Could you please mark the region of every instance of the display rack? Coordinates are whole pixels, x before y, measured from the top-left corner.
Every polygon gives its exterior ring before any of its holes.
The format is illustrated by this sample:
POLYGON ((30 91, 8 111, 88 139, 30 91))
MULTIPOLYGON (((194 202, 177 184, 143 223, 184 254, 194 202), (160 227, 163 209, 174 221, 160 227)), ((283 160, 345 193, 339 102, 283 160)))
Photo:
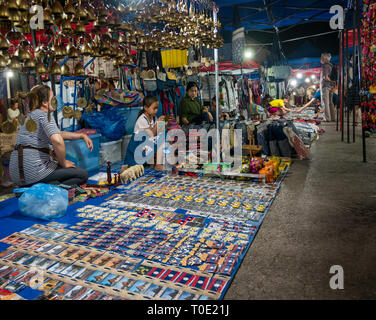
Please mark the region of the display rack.
MULTIPOLYGON (((61 75, 60 78, 60 96, 62 100, 62 109, 66 106, 72 106, 74 111, 76 110, 77 102, 77 83, 78 81, 82 81, 82 87, 81 89, 83 92, 84 88, 84 81, 86 78, 86 76, 65 76, 61 75), (64 91, 64 87, 63 82, 66 80, 74 80, 74 86, 73 103, 68 102, 64 102, 64 97, 63 93, 64 91)), ((96 58, 94 57, 84 66, 84 71, 96 58)), ((71 58, 67 57, 69 58, 64 59, 60 64, 60 68, 61 67, 71 58)), ((75 120, 76 120, 73 116, 73 123, 72 130, 74 133, 75 129, 75 120)), ((63 120, 62 118, 60 129, 63 130, 63 120)))

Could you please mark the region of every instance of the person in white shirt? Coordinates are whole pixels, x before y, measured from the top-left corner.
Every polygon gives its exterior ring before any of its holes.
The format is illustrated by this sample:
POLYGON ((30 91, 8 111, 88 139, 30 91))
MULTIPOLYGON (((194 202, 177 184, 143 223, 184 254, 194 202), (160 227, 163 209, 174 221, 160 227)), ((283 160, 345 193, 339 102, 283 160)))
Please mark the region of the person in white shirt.
POLYGON ((162 116, 157 119, 156 115, 158 110, 159 102, 156 96, 148 96, 144 98, 144 105, 135 124, 134 132, 128 145, 125 158, 124 163, 130 166, 138 164, 143 164, 151 159, 156 152, 156 165, 150 165, 157 171, 162 171, 163 169, 162 161, 163 155, 162 151, 163 149, 163 142, 158 140, 159 138, 158 133, 158 126, 164 124, 165 116, 162 116), (137 150, 137 148, 142 144, 142 154, 137 153, 141 149, 137 150))
POLYGON ((9 122, 13 122, 14 123, 17 128, 19 124, 19 120, 18 119, 20 115, 20 111, 18 107, 19 105, 17 101, 15 101, 10 108, 8 108, 7 114, 7 118, 9 122))

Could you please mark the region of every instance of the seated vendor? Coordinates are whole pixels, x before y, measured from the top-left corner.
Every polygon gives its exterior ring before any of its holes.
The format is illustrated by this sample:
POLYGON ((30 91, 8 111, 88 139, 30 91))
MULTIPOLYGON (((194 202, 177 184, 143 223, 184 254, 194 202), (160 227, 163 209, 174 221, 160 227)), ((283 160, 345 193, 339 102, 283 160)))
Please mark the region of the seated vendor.
POLYGON ((11 106, 12 107, 8 108, 7 115, 7 119, 8 121, 13 123, 18 129, 19 125, 19 121, 20 113, 18 101, 14 101, 11 106))
POLYGON ((180 121, 182 125, 195 124, 202 124, 203 122, 210 123, 214 121, 212 114, 209 112, 209 108, 201 106, 200 102, 197 98, 198 94, 198 85, 194 82, 189 82, 186 89, 186 96, 181 100, 180 107, 180 121))
POLYGON ((18 133, 15 144, 15 150, 11 153, 10 164, 10 175, 13 182, 21 186, 29 186, 38 182, 47 183, 59 183, 67 185, 80 185, 85 184, 88 178, 88 174, 86 170, 79 168, 72 162, 66 159, 65 145, 64 140, 72 140, 83 139, 89 149, 93 151, 93 144, 90 138, 86 134, 60 131, 54 119, 51 115, 53 111, 51 104, 53 93, 49 86, 45 85, 39 85, 32 88, 28 96, 30 100, 29 104, 31 110, 18 133), (53 151, 49 148, 52 143, 53 151), (55 153, 52 157, 52 151, 55 153))
POLYGON ((135 124, 134 131, 130 141, 127 147, 126 155, 124 163, 129 166, 133 166, 137 164, 143 164, 152 162, 151 166, 157 171, 163 171, 163 155, 164 141, 159 141, 163 135, 157 136, 159 135, 158 128, 159 124, 163 124, 165 119, 168 123, 170 116, 161 116, 157 119, 156 115, 158 111, 159 102, 156 96, 146 96, 143 101, 143 108, 139 114, 138 118, 135 124), (156 164, 154 167, 154 161, 149 161, 154 158, 156 153, 156 164))
MULTIPOLYGON (((219 113, 219 120, 229 120, 230 118, 230 117, 229 113, 225 112, 222 112, 222 107, 220 104, 219 113)), ((216 114, 216 97, 214 96, 211 101, 210 111, 213 116, 217 115, 216 114)))
POLYGON ((268 101, 268 106, 267 110, 271 116, 278 116, 282 117, 288 112, 294 111, 293 110, 286 107, 285 105, 288 104, 289 98, 289 96, 284 94, 283 99, 277 99, 268 101))

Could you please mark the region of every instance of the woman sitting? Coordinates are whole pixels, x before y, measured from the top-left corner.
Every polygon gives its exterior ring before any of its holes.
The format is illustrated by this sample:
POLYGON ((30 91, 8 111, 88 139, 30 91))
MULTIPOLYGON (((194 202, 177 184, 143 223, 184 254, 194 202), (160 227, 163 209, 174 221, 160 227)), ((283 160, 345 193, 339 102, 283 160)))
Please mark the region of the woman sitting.
POLYGON ((10 162, 10 175, 13 182, 22 186, 29 186, 38 182, 49 183, 59 183, 67 185, 82 185, 87 181, 88 177, 86 170, 76 167, 74 163, 66 159, 65 146, 64 140, 72 140, 83 139, 88 147, 92 152, 93 144, 90 138, 85 134, 60 131, 55 121, 51 116, 53 109, 51 105, 51 101, 53 97, 53 91, 46 85, 40 85, 31 89, 28 95, 30 102, 30 112, 27 117, 24 124, 20 129, 15 142, 15 150, 12 152, 10 162), (53 150, 49 149, 52 143, 53 150))
POLYGON ((186 92, 186 96, 181 100, 180 107, 180 117, 181 125, 196 124, 202 124, 203 122, 210 123, 214 121, 212 114, 209 112, 209 108, 201 106, 200 102, 197 98, 198 94, 198 85, 194 82, 189 82, 187 86, 186 92))

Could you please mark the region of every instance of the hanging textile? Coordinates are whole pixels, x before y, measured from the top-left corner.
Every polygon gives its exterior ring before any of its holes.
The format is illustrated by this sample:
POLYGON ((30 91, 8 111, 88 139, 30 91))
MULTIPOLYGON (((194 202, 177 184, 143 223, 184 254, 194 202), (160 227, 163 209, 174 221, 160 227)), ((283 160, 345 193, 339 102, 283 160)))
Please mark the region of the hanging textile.
POLYGON ((162 64, 164 69, 165 67, 172 68, 177 68, 182 67, 188 63, 188 54, 187 50, 173 49, 170 49, 166 50, 161 50, 162 64))
POLYGON ((243 61, 243 57, 245 45, 245 38, 244 27, 243 27, 234 31, 232 35, 232 62, 235 64, 241 64, 243 61))

